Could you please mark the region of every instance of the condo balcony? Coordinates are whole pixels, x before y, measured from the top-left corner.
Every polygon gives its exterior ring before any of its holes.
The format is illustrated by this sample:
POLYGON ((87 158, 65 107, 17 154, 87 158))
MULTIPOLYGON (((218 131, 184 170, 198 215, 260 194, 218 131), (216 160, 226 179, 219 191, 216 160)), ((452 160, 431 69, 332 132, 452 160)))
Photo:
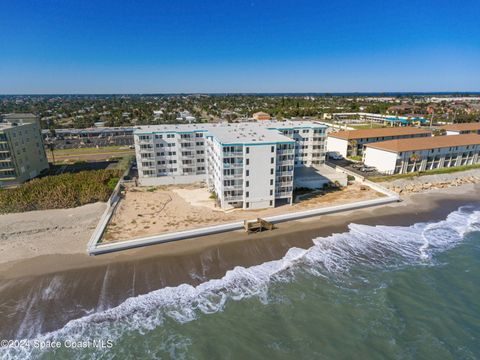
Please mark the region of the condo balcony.
POLYGON ((244 154, 243 151, 235 151, 231 152, 223 152, 223 156, 224 158, 231 157, 243 157, 244 154))
POLYGON ((243 174, 241 171, 240 173, 236 173, 227 175, 224 175, 225 180, 226 179, 230 179, 234 178, 235 179, 239 179, 243 178, 243 174))
POLYGON ((280 149, 282 150, 277 149, 277 155, 294 155, 294 151, 296 150, 293 149, 280 149))
POLYGON ((228 202, 237 201, 243 201, 243 195, 239 195, 235 196, 226 196, 224 197, 224 201, 228 202))
POLYGON ((232 168, 241 168, 243 167, 243 163, 223 163, 223 167, 227 169, 232 168))
POLYGON ((275 196, 276 198, 285 197, 290 197, 292 196, 292 192, 291 190, 289 191, 277 191, 275 192, 275 196))
POLYGON ((243 190, 243 184, 236 184, 234 185, 224 185, 224 190, 243 190))

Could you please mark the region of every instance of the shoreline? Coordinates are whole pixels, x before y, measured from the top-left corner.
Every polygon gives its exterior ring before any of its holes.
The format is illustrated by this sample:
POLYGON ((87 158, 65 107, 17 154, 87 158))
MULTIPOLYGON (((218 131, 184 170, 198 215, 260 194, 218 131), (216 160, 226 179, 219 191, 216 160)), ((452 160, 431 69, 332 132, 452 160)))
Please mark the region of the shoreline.
MULTIPOLYGON (((397 203, 377 206, 371 208, 359 209, 328 215, 323 215, 277 224, 274 231, 248 235, 239 230, 153 245, 143 248, 124 250, 120 252, 93 257, 80 250, 84 246, 75 246, 73 252, 62 252, 50 254, 42 254, 32 257, 16 259, 5 262, 0 262, 0 279, 9 279, 39 275, 118 263, 126 263, 139 260, 159 259, 180 255, 193 255, 206 250, 234 244, 254 242, 271 242, 276 239, 281 239, 279 243, 291 246, 305 247, 313 245, 312 239, 322 236, 327 236, 335 233, 347 231, 349 223, 359 223, 369 225, 390 225, 409 226, 416 222, 440 220, 463 203, 468 203, 480 201, 480 184, 467 184, 461 186, 445 189, 437 189, 419 193, 410 194, 397 203), (438 202, 448 202, 449 206, 439 206, 438 202), (297 240, 284 240, 294 235, 297 240)), ((281 252, 275 251, 277 258, 281 252)))
POLYGON ((448 214, 466 204, 480 204, 480 185, 469 184, 447 191, 435 191, 409 196, 399 203, 282 223, 273 231, 247 235, 242 231, 231 232, 167 243, 94 257, 83 254, 44 255, 0 264, 0 298, 9 299, 10 304, 20 304, 26 310, 13 312, 0 323, 0 334, 2 338, 18 339, 59 329, 71 320, 80 318, 92 312, 99 312, 119 305, 128 299, 167 287, 174 287, 184 284, 195 286, 212 279, 222 278, 229 271, 237 267, 248 267, 283 258, 289 249, 296 247, 306 249, 312 247, 314 239, 348 231, 348 225, 352 223, 372 225, 408 226, 415 223, 443 220, 448 214), (27 329, 21 326, 27 319, 37 326, 27 329))

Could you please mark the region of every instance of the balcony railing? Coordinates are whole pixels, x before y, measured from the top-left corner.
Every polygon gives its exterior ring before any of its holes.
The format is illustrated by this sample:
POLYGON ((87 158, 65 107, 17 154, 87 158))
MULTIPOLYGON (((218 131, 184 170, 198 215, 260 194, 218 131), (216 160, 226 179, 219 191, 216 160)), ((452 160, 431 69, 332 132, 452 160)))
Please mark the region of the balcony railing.
POLYGON ((277 155, 294 155, 294 151, 296 150, 292 149, 286 149, 284 150, 277 150, 277 155))
POLYGON ((291 175, 289 176, 293 175, 293 171, 294 171, 293 169, 289 170, 278 170, 277 168, 276 174, 280 176, 281 175, 291 175))
POLYGON ((234 173, 236 174, 224 175, 224 178, 231 179, 229 178, 234 178, 238 179, 239 178, 243 178, 243 173, 234 173))
POLYGON ((233 152, 223 152, 223 156, 224 158, 227 157, 235 157, 242 156, 244 155, 243 151, 235 151, 233 152))
POLYGON ((229 168, 241 168, 243 167, 243 163, 223 163, 223 167, 228 169, 229 168))
POLYGON ((238 195, 240 196, 229 196, 224 197, 224 201, 228 202, 237 201, 243 201, 243 195, 238 195))
POLYGON ((276 186, 279 187, 292 186, 292 184, 293 180, 289 180, 291 181, 278 181, 276 182, 276 186))
POLYGON ((243 184, 238 184, 236 185, 224 185, 224 189, 227 190, 242 190, 243 188, 243 184))

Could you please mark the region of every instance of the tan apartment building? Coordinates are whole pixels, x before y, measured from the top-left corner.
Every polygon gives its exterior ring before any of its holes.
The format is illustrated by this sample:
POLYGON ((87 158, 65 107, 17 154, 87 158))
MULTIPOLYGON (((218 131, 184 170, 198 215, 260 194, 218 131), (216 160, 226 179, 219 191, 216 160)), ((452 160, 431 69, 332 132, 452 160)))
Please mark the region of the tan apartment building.
POLYGON ((474 122, 470 123, 466 123, 450 124, 440 127, 442 129, 446 131, 446 135, 452 135, 469 134, 471 133, 476 134, 480 134, 480 122, 474 122))
POLYGON ((20 184, 39 175, 41 172, 49 167, 42 139, 40 125, 38 118, 32 114, 7 114, 0 117, 0 187, 20 184))
POLYGON ((359 156, 363 154, 364 147, 366 144, 383 141, 398 139, 402 139, 422 137, 432 137, 432 131, 414 127, 389 127, 387 128, 381 128, 331 132, 328 134, 327 145, 327 152, 337 152, 344 157, 359 156))

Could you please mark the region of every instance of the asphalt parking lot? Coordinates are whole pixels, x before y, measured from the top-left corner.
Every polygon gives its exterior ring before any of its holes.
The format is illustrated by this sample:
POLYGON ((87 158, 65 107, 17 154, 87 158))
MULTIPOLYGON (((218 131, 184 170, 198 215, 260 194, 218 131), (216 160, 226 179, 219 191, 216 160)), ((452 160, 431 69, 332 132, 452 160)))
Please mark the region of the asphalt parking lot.
POLYGON ((363 167, 363 163, 357 162, 352 161, 347 159, 336 160, 329 158, 326 162, 333 164, 333 165, 342 167, 348 170, 360 175, 364 177, 373 177, 381 176, 385 175, 375 170, 366 172, 367 171, 362 171, 358 168, 357 164, 362 164, 363 167))
POLYGON ((51 143, 52 141, 55 145, 55 149, 66 149, 92 147, 119 146, 130 146, 134 144, 133 136, 125 136, 114 136, 106 138, 92 137, 70 138, 62 138, 58 137, 50 140, 51 143))

